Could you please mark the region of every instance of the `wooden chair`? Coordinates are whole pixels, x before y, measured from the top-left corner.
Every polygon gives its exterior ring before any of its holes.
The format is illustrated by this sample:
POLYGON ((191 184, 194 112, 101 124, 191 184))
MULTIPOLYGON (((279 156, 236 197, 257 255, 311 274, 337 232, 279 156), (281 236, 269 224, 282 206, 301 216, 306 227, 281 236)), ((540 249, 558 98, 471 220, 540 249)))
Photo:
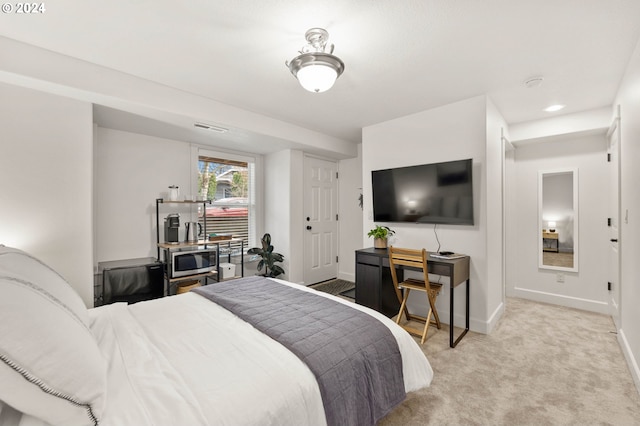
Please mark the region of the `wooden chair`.
POLYGON ((441 326, 435 304, 437 296, 441 289, 442 285, 438 284, 430 283, 428 276, 427 261, 427 253, 425 249, 420 250, 401 248, 390 246, 388 251, 390 267, 395 290, 401 305, 395 322, 410 333, 421 337, 421 344, 423 344, 427 336, 428 328, 430 323, 435 324, 439 330, 441 326), (429 304, 429 310, 426 318, 421 316, 409 313, 406 303, 411 290, 415 290, 426 293, 429 304), (411 278, 398 282, 396 267, 401 266, 411 267, 422 272, 423 276, 423 280, 411 278), (407 321, 418 321, 425 324, 423 330, 418 329, 404 324, 400 324, 403 315, 406 316, 407 321), (433 314, 434 320, 430 319, 433 314))

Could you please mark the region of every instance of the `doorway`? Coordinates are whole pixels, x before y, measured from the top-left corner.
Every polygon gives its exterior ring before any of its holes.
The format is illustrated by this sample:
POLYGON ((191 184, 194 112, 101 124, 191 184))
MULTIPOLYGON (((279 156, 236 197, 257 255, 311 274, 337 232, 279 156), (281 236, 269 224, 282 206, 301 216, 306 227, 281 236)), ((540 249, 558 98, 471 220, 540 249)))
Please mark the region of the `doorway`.
POLYGON ((338 277, 337 276, 338 249, 337 212, 337 163, 312 157, 304 156, 304 180, 303 184, 304 204, 304 270, 303 274, 304 284, 309 285, 338 277))
POLYGON ((621 328, 620 319, 620 302, 621 298, 620 271, 620 248, 619 237, 620 215, 620 119, 618 114, 607 134, 607 148, 609 167, 610 190, 609 211, 609 274, 608 278, 609 298, 609 303, 611 310, 611 315, 617 328, 621 328))

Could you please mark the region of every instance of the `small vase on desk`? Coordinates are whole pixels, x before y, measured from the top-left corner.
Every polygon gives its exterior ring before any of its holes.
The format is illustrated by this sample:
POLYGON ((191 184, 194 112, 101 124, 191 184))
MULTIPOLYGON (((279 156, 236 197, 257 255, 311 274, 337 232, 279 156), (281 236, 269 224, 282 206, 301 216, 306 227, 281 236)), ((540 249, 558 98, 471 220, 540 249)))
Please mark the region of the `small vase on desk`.
POLYGON ((374 238, 374 248, 379 249, 386 249, 387 247, 387 238, 374 238))

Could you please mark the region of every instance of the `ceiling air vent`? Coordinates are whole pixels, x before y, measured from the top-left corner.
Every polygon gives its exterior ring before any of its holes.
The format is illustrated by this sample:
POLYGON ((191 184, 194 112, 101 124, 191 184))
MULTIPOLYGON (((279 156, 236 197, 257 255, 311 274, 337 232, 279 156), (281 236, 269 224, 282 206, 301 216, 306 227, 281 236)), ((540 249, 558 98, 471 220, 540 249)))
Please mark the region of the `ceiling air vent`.
POLYGON ((196 122, 195 124, 194 122, 194 127, 202 129, 219 133, 224 133, 228 131, 228 129, 217 126, 204 123, 196 122))

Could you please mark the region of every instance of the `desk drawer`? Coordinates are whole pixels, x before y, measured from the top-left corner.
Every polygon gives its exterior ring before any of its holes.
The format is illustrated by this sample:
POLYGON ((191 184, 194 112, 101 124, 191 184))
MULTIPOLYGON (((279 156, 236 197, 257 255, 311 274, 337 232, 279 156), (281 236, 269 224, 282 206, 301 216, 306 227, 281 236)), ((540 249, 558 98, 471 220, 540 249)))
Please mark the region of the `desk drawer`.
POLYGON ((368 265, 379 266, 380 264, 380 257, 378 256, 358 253, 356 257, 356 263, 366 264, 368 265))

